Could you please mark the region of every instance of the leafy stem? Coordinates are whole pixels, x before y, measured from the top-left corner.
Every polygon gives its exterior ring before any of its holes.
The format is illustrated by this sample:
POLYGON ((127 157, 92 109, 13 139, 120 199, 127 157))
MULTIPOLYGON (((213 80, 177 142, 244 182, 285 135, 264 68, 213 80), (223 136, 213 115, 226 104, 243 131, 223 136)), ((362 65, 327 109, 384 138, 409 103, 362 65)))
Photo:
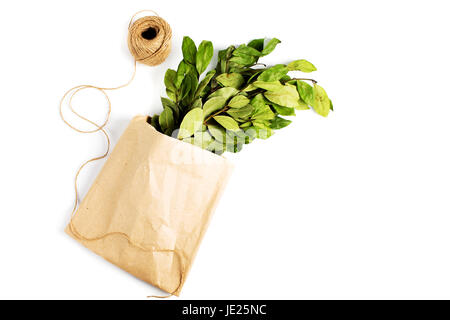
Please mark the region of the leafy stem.
POLYGON ((212 118, 224 112, 225 112, 231 108, 228 106, 226 106, 217 112, 212 114, 205 119, 203 123, 203 124, 207 125, 205 124, 212 118))
MULTIPOLYGON (((306 78, 290 78, 289 71, 299 71, 307 73, 318 70, 313 64, 304 59, 295 60, 287 64, 277 64, 273 66, 258 62, 260 58, 271 53, 281 41, 275 38, 266 41, 262 38, 253 40, 248 43, 237 46, 232 45, 225 49, 218 51, 218 58, 216 67, 205 75, 200 82, 200 77, 208 67, 215 52, 211 41, 202 41, 198 47, 192 39, 186 36, 183 40, 182 47, 183 59, 179 64, 177 70, 167 69, 164 79, 168 98, 162 98, 163 110, 160 115, 154 115, 149 122, 161 133, 171 135, 179 128, 178 139, 192 143, 204 149, 220 154, 226 151, 239 152, 244 144, 250 143, 257 138, 266 139, 272 135, 274 131, 285 127, 292 122, 282 116, 295 116, 295 109, 306 110, 305 103, 325 118, 333 108, 332 103, 324 89, 317 85, 316 79, 306 78), (253 133, 243 138, 241 131, 246 128, 251 128, 253 133), (225 144, 221 139, 224 133, 233 139, 225 144), (197 138, 197 133, 201 133, 202 140, 197 138)), ((307 74, 298 76, 310 76, 307 74)))

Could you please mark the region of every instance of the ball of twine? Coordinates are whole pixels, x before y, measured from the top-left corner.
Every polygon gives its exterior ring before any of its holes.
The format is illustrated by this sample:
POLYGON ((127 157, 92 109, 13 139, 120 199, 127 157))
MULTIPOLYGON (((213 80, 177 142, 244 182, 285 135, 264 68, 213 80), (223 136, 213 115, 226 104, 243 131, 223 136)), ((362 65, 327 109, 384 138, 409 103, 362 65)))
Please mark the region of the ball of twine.
POLYGON ((136 61, 151 66, 155 66, 161 64, 169 55, 171 48, 171 42, 172 32, 169 24, 165 20, 158 16, 145 16, 130 24, 128 36, 128 45, 130 53, 132 54, 136 61))

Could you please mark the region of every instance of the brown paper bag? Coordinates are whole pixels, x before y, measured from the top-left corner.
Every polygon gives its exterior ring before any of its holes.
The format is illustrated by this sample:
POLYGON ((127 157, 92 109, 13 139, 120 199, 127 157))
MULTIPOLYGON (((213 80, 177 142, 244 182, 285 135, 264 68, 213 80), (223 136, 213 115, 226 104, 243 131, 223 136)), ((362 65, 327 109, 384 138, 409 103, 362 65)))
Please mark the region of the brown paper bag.
POLYGON ((225 187, 233 168, 228 160, 203 149, 159 133, 149 124, 145 116, 137 116, 131 122, 122 136, 67 227, 66 232, 75 239, 100 256, 137 277, 167 292, 178 296, 180 292, 213 212, 225 187))

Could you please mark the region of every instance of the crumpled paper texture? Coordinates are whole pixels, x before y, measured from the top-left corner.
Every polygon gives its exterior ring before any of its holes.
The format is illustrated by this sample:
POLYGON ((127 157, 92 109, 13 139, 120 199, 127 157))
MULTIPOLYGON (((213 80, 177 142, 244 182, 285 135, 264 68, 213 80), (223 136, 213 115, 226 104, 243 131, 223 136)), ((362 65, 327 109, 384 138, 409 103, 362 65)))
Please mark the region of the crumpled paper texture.
POLYGON ((171 294, 179 295, 212 215, 234 167, 227 159, 187 143, 159 133, 148 123, 146 116, 137 116, 132 120, 115 147, 72 219, 72 225, 77 232, 72 232, 70 225, 65 229, 69 235, 100 256, 133 275, 171 294), (179 254, 179 258, 172 252, 162 252, 157 250, 174 250, 179 254), (103 237, 98 240, 85 240, 98 237, 103 237), (143 246, 151 251, 142 250, 143 246), (80 234, 83 238, 77 237, 76 233, 80 234))

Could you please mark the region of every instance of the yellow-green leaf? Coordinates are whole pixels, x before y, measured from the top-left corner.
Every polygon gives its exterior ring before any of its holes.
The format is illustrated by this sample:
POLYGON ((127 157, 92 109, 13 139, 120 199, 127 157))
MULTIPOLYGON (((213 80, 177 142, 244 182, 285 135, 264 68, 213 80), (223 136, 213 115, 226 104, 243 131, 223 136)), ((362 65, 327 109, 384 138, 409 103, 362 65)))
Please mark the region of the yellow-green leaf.
POLYGON ((279 105, 286 107, 292 107, 298 109, 296 110, 301 110, 308 109, 308 106, 300 99, 299 95, 295 86, 289 84, 285 84, 285 85, 281 87, 274 91, 268 91, 264 93, 265 97, 270 101, 279 105))
POLYGON ((187 138, 191 136, 196 132, 201 130, 202 129, 203 121, 203 110, 200 108, 194 108, 186 114, 180 126, 180 130, 178 134, 178 139, 182 139, 187 138))
POLYGON ((269 54, 275 49, 276 45, 280 43, 282 41, 278 40, 280 39, 274 38, 267 43, 262 51, 262 55, 264 56, 269 54))
POLYGON ((289 125, 292 121, 282 118, 277 116, 272 122, 271 120, 270 128, 275 129, 277 130, 285 127, 289 125))
POLYGON ((306 102, 308 105, 312 106, 314 103, 314 96, 313 87, 306 83, 306 82, 297 80, 297 89, 302 100, 306 102))
POLYGON ((331 108, 331 104, 330 100, 327 95, 326 91, 320 86, 316 84, 315 84, 313 89, 314 95, 314 102, 313 107, 316 112, 320 115, 327 117, 331 108))
POLYGON ((229 107, 234 108, 241 108, 247 105, 250 101, 248 98, 242 95, 236 95, 238 96, 233 97, 229 103, 228 104, 229 107))
POLYGON ((283 86, 279 81, 268 82, 262 81, 256 81, 251 84, 254 86, 254 87, 264 89, 270 91, 275 91, 280 89, 284 87, 283 86))
POLYGON ((252 91, 258 89, 253 83, 252 83, 248 85, 241 91, 247 92, 252 91))
POLYGON ((239 88, 244 82, 244 80, 243 76, 239 73, 223 73, 216 77, 216 79, 222 86, 227 87, 239 88))
POLYGON ((287 116, 295 116, 295 109, 293 108, 285 107, 274 104, 272 105, 276 112, 280 114, 280 115, 287 116))
POLYGON ((252 99, 250 103, 252 103, 250 104, 256 108, 254 109, 263 108, 265 105, 265 100, 262 94, 260 93, 253 97, 252 99))
POLYGON ((224 87, 210 94, 208 98, 217 97, 223 97, 227 99, 235 95, 239 92, 236 88, 230 87, 224 87))
POLYGON ((217 141, 222 142, 225 140, 226 133, 225 131, 222 127, 214 125, 210 125, 210 124, 207 126, 210 133, 217 141))
POLYGON ((291 62, 291 63, 288 64, 287 69, 288 67, 289 71, 295 71, 293 70, 301 71, 307 73, 317 70, 315 66, 311 63, 306 60, 302 59, 291 62))
POLYGON ((260 74, 258 78, 258 81, 262 81, 269 82, 277 81, 284 77, 288 72, 289 71, 287 67, 283 64, 279 64, 267 69, 260 74))
POLYGON ((204 117, 208 117, 211 114, 221 109, 225 106, 227 99, 227 98, 218 96, 220 97, 213 97, 207 100, 205 104, 203 106, 203 113, 204 117))
POLYGON ((216 72, 216 70, 211 70, 206 74, 204 78, 199 84, 195 93, 194 97, 203 97, 205 88, 206 88, 210 81, 212 79, 216 72))
POLYGON ((194 133, 194 135, 193 144, 207 150, 208 145, 214 141, 214 140, 208 131, 198 131, 194 133))
POLYGON ((255 120, 270 120, 275 118, 275 115, 271 109, 268 105, 264 105, 262 108, 258 108, 254 114, 252 115, 252 119, 255 120))
POLYGON ((261 57, 261 52, 251 46, 242 45, 235 49, 235 50, 233 53, 234 56, 246 56, 246 55, 259 57, 260 55, 261 57))
POLYGON ((227 130, 236 131, 240 130, 239 125, 234 119, 228 116, 215 116, 214 119, 227 130))
POLYGON ((240 108, 232 108, 228 110, 227 109, 227 113, 236 119, 244 119, 248 117, 253 113, 254 109, 254 107, 250 104, 249 104, 244 107, 240 108))

